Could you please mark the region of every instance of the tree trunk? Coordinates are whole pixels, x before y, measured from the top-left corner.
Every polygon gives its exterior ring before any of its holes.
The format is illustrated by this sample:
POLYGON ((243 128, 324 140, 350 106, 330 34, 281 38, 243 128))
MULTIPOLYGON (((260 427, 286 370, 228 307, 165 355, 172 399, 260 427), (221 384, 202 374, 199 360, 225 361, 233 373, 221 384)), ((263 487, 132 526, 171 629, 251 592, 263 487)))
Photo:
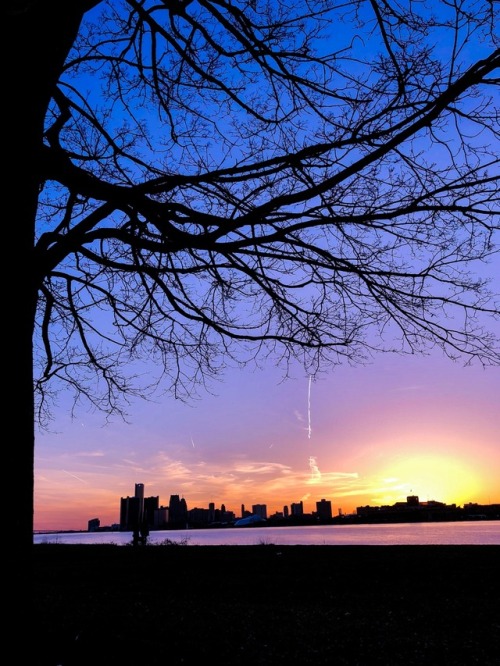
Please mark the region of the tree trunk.
POLYGON ((3 261, 10 267, 9 284, 5 283, 6 302, 4 308, 5 352, 11 360, 15 386, 5 385, 7 415, 14 420, 13 436, 8 448, 8 473, 15 482, 12 495, 14 518, 7 516, 7 527, 16 563, 23 565, 21 554, 30 553, 33 541, 35 418, 33 388, 33 336, 37 296, 43 276, 43 264, 35 262, 34 252, 36 212, 42 171, 40 160, 40 149, 43 144, 44 120, 49 102, 67 56, 77 34, 84 11, 98 3, 86 1, 49 0, 30 2, 8 2, 1 10, 3 28, 4 56, 6 83, 4 101, 6 122, 4 127, 5 207, 4 228, 7 236, 4 248, 10 256, 3 261))

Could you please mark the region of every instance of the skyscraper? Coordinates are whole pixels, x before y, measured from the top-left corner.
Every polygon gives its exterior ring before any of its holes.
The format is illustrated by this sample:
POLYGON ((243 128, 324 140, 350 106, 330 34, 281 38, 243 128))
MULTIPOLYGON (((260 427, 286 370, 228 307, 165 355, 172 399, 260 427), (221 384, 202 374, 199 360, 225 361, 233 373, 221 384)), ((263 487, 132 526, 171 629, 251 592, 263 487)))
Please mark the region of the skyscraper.
POLYGON ((171 495, 169 503, 169 525, 172 527, 176 526, 180 528, 186 527, 188 517, 187 510, 187 505, 185 499, 178 496, 180 495, 171 495))
POLYGON ((256 505, 252 505, 252 513, 255 515, 259 516, 262 520, 267 520, 267 505, 263 504, 254 504, 256 505))
POLYGON ((321 498, 321 501, 316 502, 316 506, 317 516, 320 521, 328 521, 332 519, 332 507, 331 502, 321 498))
POLYGON ((142 523, 144 516, 144 484, 140 483, 135 483, 135 496, 138 500, 139 510, 139 523, 142 523))
POLYGON ((154 522, 154 512, 158 507, 159 497, 144 498, 145 486, 141 483, 135 483, 135 493, 133 497, 122 497, 120 501, 120 529, 133 531, 140 528, 145 522, 151 526, 154 522))
POLYGON ((122 497, 120 501, 120 530, 133 530, 138 528, 140 524, 140 502, 139 498, 126 496, 128 497, 122 497))

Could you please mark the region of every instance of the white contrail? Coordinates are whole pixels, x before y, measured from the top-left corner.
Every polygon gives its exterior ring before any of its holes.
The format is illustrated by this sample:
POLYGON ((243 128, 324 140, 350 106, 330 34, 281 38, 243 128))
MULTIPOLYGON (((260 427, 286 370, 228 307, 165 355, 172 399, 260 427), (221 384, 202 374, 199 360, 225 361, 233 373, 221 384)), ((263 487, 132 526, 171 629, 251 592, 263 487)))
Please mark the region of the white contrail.
POLYGON ((309 375, 308 390, 308 437, 310 440, 312 431, 311 424, 311 387, 312 377, 313 376, 309 375))
POLYGON ((64 469, 62 469, 62 473, 63 472, 69 476, 85 484, 89 484, 87 483, 89 482, 71 473, 64 469))

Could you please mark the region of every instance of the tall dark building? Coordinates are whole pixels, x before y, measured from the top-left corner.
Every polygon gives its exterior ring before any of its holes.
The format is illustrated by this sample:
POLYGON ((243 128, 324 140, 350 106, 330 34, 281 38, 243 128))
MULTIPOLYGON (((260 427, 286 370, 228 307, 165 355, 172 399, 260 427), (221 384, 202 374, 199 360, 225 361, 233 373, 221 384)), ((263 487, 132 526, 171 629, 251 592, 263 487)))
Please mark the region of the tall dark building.
POLYGON ((144 499, 143 520, 148 526, 155 526, 155 514, 159 508, 159 496, 152 496, 144 499))
POLYGON ((138 482, 135 486, 135 495, 131 497, 120 498, 120 530, 125 531, 132 531, 138 529, 145 523, 150 526, 154 526, 154 514, 159 505, 159 497, 154 497, 144 498, 144 484, 138 482))
POLYGON ((252 505, 252 513, 255 515, 259 516, 262 520, 267 520, 267 505, 263 504, 254 504, 256 505, 252 505))
POLYGON ((187 505, 185 499, 178 496, 180 495, 171 495, 169 503, 169 526, 172 527, 185 528, 188 521, 188 514, 187 505))
POLYGON ((321 501, 316 502, 316 508, 317 516, 320 521, 330 521, 332 518, 332 507, 331 502, 321 498, 321 501))
POLYGON ((139 527, 141 519, 141 505, 140 498, 128 496, 124 498, 122 497, 120 501, 120 530, 124 531, 137 529, 139 527))
POLYGON ((140 483, 135 483, 135 496, 139 502, 139 523, 143 523, 144 513, 144 484, 140 483))

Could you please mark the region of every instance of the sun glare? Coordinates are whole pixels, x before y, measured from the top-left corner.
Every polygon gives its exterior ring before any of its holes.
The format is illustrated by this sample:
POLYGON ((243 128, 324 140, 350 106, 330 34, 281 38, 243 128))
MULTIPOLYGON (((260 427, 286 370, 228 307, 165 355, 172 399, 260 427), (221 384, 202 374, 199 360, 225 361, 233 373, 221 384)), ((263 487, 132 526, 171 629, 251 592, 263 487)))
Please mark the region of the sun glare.
POLYGON ((450 504, 462 505, 478 496, 481 490, 481 485, 478 473, 462 460, 437 455, 428 453, 404 458, 393 463, 382 472, 385 479, 390 478, 398 497, 393 501, 402 501, 401 492, 407 495, 417 495, 421 501, 429 501, 433 500, 450 504))

